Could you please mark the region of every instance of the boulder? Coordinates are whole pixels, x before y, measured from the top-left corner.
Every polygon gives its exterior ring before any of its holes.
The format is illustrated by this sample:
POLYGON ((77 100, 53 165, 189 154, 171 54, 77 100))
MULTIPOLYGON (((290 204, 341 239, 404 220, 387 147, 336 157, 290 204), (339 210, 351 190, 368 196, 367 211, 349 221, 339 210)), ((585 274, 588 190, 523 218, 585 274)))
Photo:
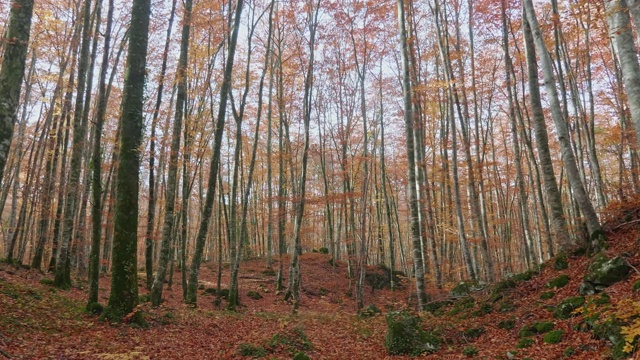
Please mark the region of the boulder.
POLYGON ((619 256, 610 259, 601 253, 594 258, 587 271, 584 278, 585 281, 590 283, 596 287, 600 286, 607 287, 625 279, 628 275, 631 269, 626 260, 619 256))
POLYGON ((389 354, 396 355, 404 354, 409 355, 418 355, 424 353, 430 353, 435 352, 440 348, 441 339, 435 334, 424 331, 421 327, 421 319, 405 311, 393 311, 388 313, 386 317, 387 327, 387 331, 385 339, 385 346, 389 354))

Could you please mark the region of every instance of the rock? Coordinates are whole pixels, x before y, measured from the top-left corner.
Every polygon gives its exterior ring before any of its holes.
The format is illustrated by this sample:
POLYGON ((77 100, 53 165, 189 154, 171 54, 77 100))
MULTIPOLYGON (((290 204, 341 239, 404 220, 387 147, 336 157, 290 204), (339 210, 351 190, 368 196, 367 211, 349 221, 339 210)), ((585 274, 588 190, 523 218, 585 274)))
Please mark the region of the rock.
POLYGON ((426 352, 431 353, 436 351, 440 348, 441 339, 435 334, 424 331, 420 325, 420 318, 412 315, 405 311, 393 311, 388 313, 386 317, 387 327, 387 332, 385 338, 385 347, 390 354, 395 355, 403 354, 410 355, 418 355, 426 352))
POLYGON ((549 281, 546 285, 546 287, 553 289, 554 288, 561 288, 567 285, 569 281, 569 276, 565 274, 563 274, 549 281))
POLYGON ((574 297, 568 298, 560 302, 556 307, 554 312, 554 316, 559 319, 567 319, 573 316, 573 311, 584 305, 586 299, 582 296, 574 297))
POLYGON ((554 261, 554 270, 564 270, 568 268, 568 264, 567 260, 566 255, 562 254, 556 257, 554 261))
POLYGON ((596 293, 596 289, 593 284, 592 284, 588 282, 583 282, 579 285, 578 292, 581 296, 593 295, 596 293))
POLYGON ((464 282, 459 282, 450 292, 450 296, 455 298, 469 296, 470 294, 470 284, 466 282, 462 281, 464 282))
POLYGON ((563 330, 553 330, 555 331, 551 331, 544 335, 543 342, 549 344, 555 344, 559 343, 562 339, 564 332, 563 330))
POLYGON ((584 280, 596 286, 600 286, 607 287, 625 279, 631 270, 625 259, 619 256, 609 259, 603 254, 598 254, 590 265, 585 275, 584 280))

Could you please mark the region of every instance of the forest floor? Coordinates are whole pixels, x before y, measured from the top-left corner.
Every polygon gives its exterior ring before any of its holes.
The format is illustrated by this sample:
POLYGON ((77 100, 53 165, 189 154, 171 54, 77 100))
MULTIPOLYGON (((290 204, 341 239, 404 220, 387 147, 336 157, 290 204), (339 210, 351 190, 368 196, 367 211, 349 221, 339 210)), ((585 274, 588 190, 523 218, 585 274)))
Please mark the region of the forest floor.
MULTIPOLYGON (((58 290, 48 285, 52 275, 21 267, 0 263, 0 358, 31 359, 237 359, 256 357, 268 359, 290 359, 299 351, 314 359, 404 359, 410 356, 389 356, 384 346, 386 330, 385 314, 392 309, 407 309, 413 280, 403 279, 399 290, 366 288, 364 304, 375 304, 383 313, 368 317, 357 316, 354 298, 350 295, 346 264, 338 261, 333 267, 327 254, 309 253, 301 256, 302 288, 301 306, 297 314, 292 314, 292 308, 274 288, 275 276, 266 268, 263 260, 243 262, 240 275, 241 306, 236 312, 226 311, 213 292, 217 277, 214 263, 205 263, 199 277, 202 283, 197 308, 183 306, 179 272, 174 275, 174 288, 164 292, 165 301, 160 308, 152 308, 145 302, 140 307, 149 325, 145 328, 124 324, 110 324, 84 311, 87 294, 86 281, 77 281, 71 291, 58 290), (251 290, 263 297, 257 300, 247 296, 251 290)), ((599 294, 586 297, 586 302, 564 321, 554 318, 553 310, 563 299, 575 296, 589 263, 585 256, 568 256, 568 269, 555 270, 552 259, 518 282, 504 282, 502 291, 487 287, 472 292, 471 298, 453 299, 444 291, 430 293, 434 305, 445 299, 446 306, 420 314, 423 328, 437 332, 442 339, 439 351, 433 354, 423 354, 418 358, 449 359, 469 358, 488 359, 610 359, 612 345, 606 335, 597 335, 593 328, 614 316, 636 325, 635 331, 640 331, 640 296, 632 289, 638 286, 640 259, 640 230, 631 225, 620 227, 608 233, 609 248, 604 252, 610 256, 622 254, 633 268, 627 279, 605 289, 607 296, 599 294), (543 332, 523 335, 521 330, 539 322, 552 322, 554 330, 563 330, 559 343, 545 343, 543 332), (566 286, 550 288, 547 284, 561 275, 567 275, 569 280, 566 286)), ((107 304, 110 278, 106 276, 101 279, 100 302, 107 304)), ((139 293, 147 294, 141 275, 139 293)), ((384 274, 380 268, 371 267, 369 273, 384 274)))

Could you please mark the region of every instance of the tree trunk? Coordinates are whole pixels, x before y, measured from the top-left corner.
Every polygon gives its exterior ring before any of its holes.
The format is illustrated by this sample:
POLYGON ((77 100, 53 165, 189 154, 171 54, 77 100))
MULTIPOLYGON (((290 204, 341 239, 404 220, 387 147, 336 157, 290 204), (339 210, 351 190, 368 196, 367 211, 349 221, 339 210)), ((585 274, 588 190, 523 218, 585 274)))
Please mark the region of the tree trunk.
POLYGON ((408 163, 408 190, 411 225, 411 234, 413 249, 413 256, 418 303, 418 308, 422 311, 428 300, 425 290, 424 275, 424 268, 421 251, 419 213, 416 183, 416 170, 414 142, 414 128, 412 112, 412 88, 409 71, 410 67, 405 12, 405 5, 403 0, 397 0, 398 12, 398 22, 402 52, 402 59, 404 115, 406 138, 406 148, 408 163))
POLYGON ((214 137, 214 146, 208 179, 208 187, 201 219, 196 238, 196 243, 191 265, 188 284, 186 303, 196 305, 197 298, 198 276, 204 247, 213 208, 213 202, 215 198, 216 180, 219 169, 222 140, 225 125, 227 101, 231 88, 232 72, 243 5, 244 0, 238 0, 235 11, 235 15, 231 37, 229 41, 229 46, 223 81, 221 86, 220 95, 220 100, 216 122, 214 137))
POLYGON ((10 40, 3 43, 3 54, 2 65, 0 69, 0 113, 0 179, 1 181, 6 162, 8 157, 20 100, 20 92, 24 75, 32 19, 34 0, 13 0, 9 16, 9 22, 4 39, 10 40))
POLYGON ((188 65, 188 58, 191 14, 192 8, 192 0, 185 0, 184 5, 181 45, 180 54, 177 72, 177 94, 170 154, 166 195, 165 215, 162 233, 162 240, 157 272, 151 288, 151 301, 153 306, 159 306, 162 299, 162 290, 166 274, 173 231, 174 217, 174 213, 178 183, 177 175, 183 117, 186 103, 186 87, 187 83, 186 74, 186 69, 188 65))
POLYGON ((597 252, 603 245, 605 236, 601 228, 600 223, 592 203, 587 194, 579 173, 574 153, 571 145, 569 131, 567 121, 562 112, 556 88, 556 82, 552 62, 540 30, 533 5, 532 0, 524 0, 523 5, 526 18, 531 29, 535 46, 540 55, 545 82, 546 89, 548 93, 552 117, 555 124, 558 138, 560 144, 563 162, 572 191, 581 211, 584 215, 589 237, 587 244, 590 250, 597 252))
MULTIPOLYGON (((114 321, 123 321, 124 317, 133 312, 138 303, 137 258, 138 200, 139 192, 140 146, 142 141, 143 107, 148 40, 150 9, 150 0, 133 0, 131 17, 130 38, 127 60, 127 65, 122 102, 120 145, 118 157, 119 165, 116 183, 116 193, 113 246, 113 269, 109 302, 104 314, 104 318, 114 321)), ((139 315, 135 315, 134 321, 140 321, 139 315)))

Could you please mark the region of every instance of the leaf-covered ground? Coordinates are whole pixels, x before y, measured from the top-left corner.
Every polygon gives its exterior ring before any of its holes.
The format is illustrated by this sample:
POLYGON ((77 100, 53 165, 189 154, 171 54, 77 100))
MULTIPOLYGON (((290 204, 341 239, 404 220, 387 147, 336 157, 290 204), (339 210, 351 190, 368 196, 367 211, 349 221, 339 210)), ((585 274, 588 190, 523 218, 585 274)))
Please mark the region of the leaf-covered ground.
MULTIPOLYGON (((376 305, 383 313, 366 319, 355 314, 355 300, 350 296, 346 265, 338 262, 334 269, 327 254, 311 253, 302 256, 303 292, 301 307, 296 315, 291 315, 291 308, 274 289, 275 276, 259 260, 243 263, 241 274, 241 306, 236 313, 223 310, 226 303, 216 304, 216 295, 207 293, 214 289, 217 276, 212 263, 206 264, 201 274, 202 288, 199 292, 198 308, 187 307, 181 304, 182 291, 179 284, 165 292, 166 303, 154 310, 145 302, 140 308, 149 324, 147 328, 108 324, 83 311, 86 297, 85 283, 79 280, 70 291, 56 290, 46 283, 52 276, 31 270, 0 263, 0 358, 47 359, 238 359, 256 357, 268 359, 291 359, 297 352, 303 352, 312 359, 403 359, 409 356, 388 356, 384 346, 386 328, 385 315, 389 310, 407 308, 412 282, 404 278, 402 289, 393 292, 388 289, 366 289, 366 303, 376 305), (246 296, 252 290, 263 297, 257 300, 246 296)), ((555 270, 551 260, 532 274, 531 278, 508 284, 499 295, 489 286, 472 292, 472 299, 450 299, 446 291, 430 293, 433 301, 450 300, 446 306, 421 315, 423 328, 439 334, 443 340, 439 352, 419 356, 434 359, 482 358, 495 359, 597 359, 611 357, 612 342, 595 336, 594 327, 614 316, 625 318, 628 325, 640 316, 629 306, 640 299, 632 287, 640 277, 635 268, 628 279, 605 289, 610 298, 604 302, 602 294, 587 296, 586 304, 578 308, 568 320, 554 319, 553 310, 561 300, 574 296, 590 261, 583 256, 568 256, 568 269, 555 270), (557 344, 544 343, 545 333, 522 334, 522 329, 542 322, 550 322, 554 330, 563 330, 557 344), (564 274, 568 276, 568 284, 560 288, 549 288, 548 282, 564 274)), ((609 235, 608 255, 622 255, 634 268, 640 267, 639 243, 640 231, 622 225, 609 235)), ((103 277, 100 302, 107 303, 109 278, 103 277)), ((370 272, 382 274, 382 270, 371 267, 370 272)), ((142 285, 139 290, 141 295, 147 292, 142 285)), ((179 282, 180 272, 173 278, 179 282)))

